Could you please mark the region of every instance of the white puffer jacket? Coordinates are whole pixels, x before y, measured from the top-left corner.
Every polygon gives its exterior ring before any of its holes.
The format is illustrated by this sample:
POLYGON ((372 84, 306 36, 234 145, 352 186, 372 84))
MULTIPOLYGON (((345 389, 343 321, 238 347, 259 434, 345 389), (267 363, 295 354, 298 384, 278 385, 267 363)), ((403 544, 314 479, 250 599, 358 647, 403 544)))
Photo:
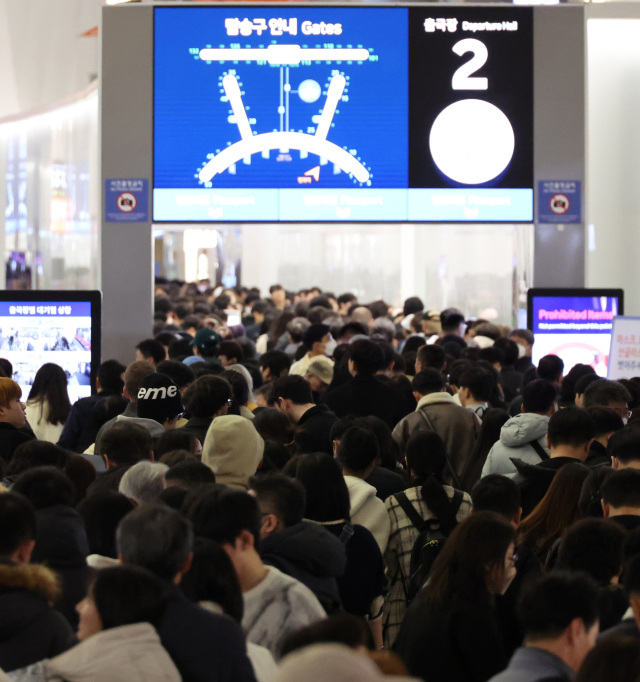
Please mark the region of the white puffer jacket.
POLYGON ((546 437, 548 429, 549 417, 534 413, 521 413, 508 420, 502 427, 499 441, 495 443, 490 451, 482 471, 482 477, 490 474, 515 475, 517 471, 510 458, 519 459, 526 463, 534 465, 539 463, 541 459, 530 443, 537 440, 547 454, 550 454, 546 441, 546 437))

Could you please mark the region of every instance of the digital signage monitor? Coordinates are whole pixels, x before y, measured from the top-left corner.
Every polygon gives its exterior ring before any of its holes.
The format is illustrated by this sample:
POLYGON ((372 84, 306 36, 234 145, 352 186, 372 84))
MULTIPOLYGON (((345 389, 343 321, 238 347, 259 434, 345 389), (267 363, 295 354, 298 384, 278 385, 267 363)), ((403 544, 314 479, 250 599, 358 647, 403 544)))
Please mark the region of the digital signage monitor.
POLYGON ((624 313, 624 298, 622 289, 555 289, 533 288, 528 290, 528 328, 533 331, 535 337, 532 354, 532 361, 536 366, 541 358, 550 354, 559 356, 564 362, 564 371, 565 375, 577 363, 591 365, 599 376, 606 377, 608 367, 613 318, 624 313))
POLYGON ((68 394, 72 403, 95 392, 95 375, 100 362, 101 307, 102 296, 100 291, 6 291, 0 291, 0 356, 10 361, 13 367, 13 378, 22 388, 23 400, 27 399, 37 371, 44 363, 55 363, 65 371, 68 381, 68 394))
POLYGON ((533 218, 533 8, 412 6, 370 7, 279 5, 194 6, 154 8, 154 169, 153 216, 155 221, 381 221, 530 222, 533 218))

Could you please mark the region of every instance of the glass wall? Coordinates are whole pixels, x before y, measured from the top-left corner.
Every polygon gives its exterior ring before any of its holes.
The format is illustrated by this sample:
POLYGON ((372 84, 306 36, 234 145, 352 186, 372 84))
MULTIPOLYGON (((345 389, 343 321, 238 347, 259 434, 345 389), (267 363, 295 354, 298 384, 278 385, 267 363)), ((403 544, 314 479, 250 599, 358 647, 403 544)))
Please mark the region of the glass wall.
POLYGON ((9 289, 99 289, 100 277, 99 267, 98 106, 97 88, 93 88, 72 103, 35 115, 0 123, 0 176, 5 180, 0 186, 0 204, 4 206, 0 236, 0 251, 3 255, 4 265, 0 274, 0 284, 9 289))
POLYGON ((352 291, 362 302, 380 298, 399 307, 406 297, 420 295, 428 308, 458 307, 469 317, 482 317, 506 324, 518 324, 518 310, 526 309, 526 290, 532 285, 534 225, 357 224, 280 224, 214 225, 155 227, 156 275, 191 280, 206 278, 230 286, 237 282, 266 291, 276 281, 292 291, 315 286, 337 293, 352 291))

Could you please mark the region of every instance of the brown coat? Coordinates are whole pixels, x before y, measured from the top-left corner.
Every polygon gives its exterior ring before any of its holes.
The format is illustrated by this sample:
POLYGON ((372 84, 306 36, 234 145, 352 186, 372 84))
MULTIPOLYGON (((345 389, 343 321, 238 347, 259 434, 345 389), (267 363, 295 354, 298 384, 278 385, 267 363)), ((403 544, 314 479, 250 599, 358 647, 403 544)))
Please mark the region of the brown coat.
POLYGON ((415 432, 423 430, 435 431, 443 440, 447 453, 449 465, 445 473, 445 481, 457 488, 463 489, 464 480, 475 444, 482 424, 473 412, 456 404, 447 392, 429 394, 421 399, 416 410, 402 419, 393 430, 393 436, 404 455, 409 438, 415 432))

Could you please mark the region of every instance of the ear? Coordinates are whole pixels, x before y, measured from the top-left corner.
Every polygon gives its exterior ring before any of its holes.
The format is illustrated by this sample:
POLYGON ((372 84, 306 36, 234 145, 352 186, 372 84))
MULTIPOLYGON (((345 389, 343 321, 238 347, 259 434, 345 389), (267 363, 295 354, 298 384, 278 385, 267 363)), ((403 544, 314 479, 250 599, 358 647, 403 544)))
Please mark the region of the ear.
POLYGON ((111 468, 112 464, 112 463, 109 458, 108 455, 104 454, 103 456, 105 461, 105 464, 107 469, 111 468))
POLYGON ((35 545, 35 540, 29 540, 24 542, 15 550, 11 556, 11 558, 15 563, 20 564, 26 564, 30 562, 32 553, 35 545))
POLYGON ((610 514, 610 505, 606 504, 602 498, 601 503, 604 518, 608 518, 610 514))
POLYGON ((551 445, 550 440, 548 434, 546 436, 547 447, 550 449, 551 449, 551 445))
POLYGON ((617 471, 620 468, 618 459, 617 458, 612 456, 611 458, 612 464, 612 468, 617 471))
POLYGON ((615 432, 613 432, 605 434, 605 439, 607 443, 611 437, 615 432))
POLYGON ((243 550, 253 549, 255 545, 255 541, 253 535, 247 530, 242 530, 240 534, 236 539, 235 546, 236 549, 243 550))
POLYGON ((277 531, 279 523, 277 517, 273 514, 266 514, 263 518, 263 522, 262 529, 264 534, 270 534, 277 531))
POLYGON ((422 397, 421 394, 415 391, 413 391, 413 395, 416 401, 418 402, 420 401, 422 397))
POLYGON ((564 636, 566 637, 568 645, 575 645, 585 633, 585 626, 583 621, 579 618, 574 618, 571 622, 565 631, 564 636))
POLYGON ((123 387, 123 393, 124 397, 131 401, 131 398, 126 388, 127 387, 123 387))
POLYGON ((332 441, 333 450, 333 454, 334 458, 337 456, 337 452, 340 442, 341 441, 336 439, 332 441))

